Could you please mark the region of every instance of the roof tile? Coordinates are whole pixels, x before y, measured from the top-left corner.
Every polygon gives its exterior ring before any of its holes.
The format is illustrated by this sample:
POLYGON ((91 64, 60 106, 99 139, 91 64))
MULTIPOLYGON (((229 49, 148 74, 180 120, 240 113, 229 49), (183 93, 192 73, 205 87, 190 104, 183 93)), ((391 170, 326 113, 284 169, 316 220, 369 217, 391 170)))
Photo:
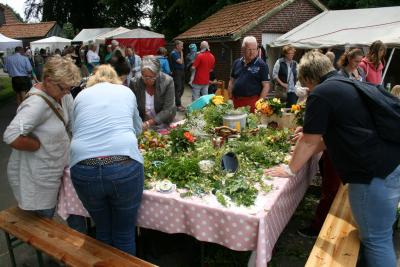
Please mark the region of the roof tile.
POLYGON ((226 6, 214 14, 207 18, 188 30, 176 37, 176 39, 185 39, 209 37, 221 37, 230 36, 240 31, 244 27, 250 23, 266 14, 286 1, 287 0, 252 0, 236 4, 226 6))
POLYGON ((13 12, 10 7, 6 5, 0 4, 0 9, 4 14, 5 19, 5 23, 3 24, 9 24, 19 23, 23 22, 19 20, 13 12))
POLYGON ((0 27, 0 33, 10 38, 18 39, 19 38, 28 38, 41 37, 45 37, 51 29, 55 26, 56 22, 54 21, 49 21, 51 22, 31 23, 26 23, 6 24, 0 27))

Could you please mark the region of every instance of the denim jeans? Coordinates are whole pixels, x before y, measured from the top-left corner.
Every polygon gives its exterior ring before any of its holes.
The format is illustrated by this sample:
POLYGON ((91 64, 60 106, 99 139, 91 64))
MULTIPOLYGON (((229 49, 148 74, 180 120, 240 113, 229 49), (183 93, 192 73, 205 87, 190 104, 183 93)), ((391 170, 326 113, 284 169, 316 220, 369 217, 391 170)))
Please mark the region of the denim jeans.
POLYGON ((34 213, 35 213, 40 216, 52 219, 54 216, 55 211, 55 207, 50 209, 35 210, 34 213))
POLYGON ((88 233, 88 226, 86 221, 86 217, 72 214, 68 216, 67 220, 66 220, 69 227, 81 233, 86 234, 88 233))
POLYGON ((392 236, 393 230, 392 226, 396 219, 397 208, 400 198, 400 165, 395 170, 384 179, 378 178, 373 178, 370 184, 349 184, 349 200, 354 217, 358 227, 361 242, 360 255, 358 266, 379 267, 396 267, 396 256, 393 244, 393 240, 392 236))
POLYGON ((192 87, 192 102, 193 102, 199 98, 200 96, 207 95, 208 93, 208 89, 209 85, 201 85, 193 84, 192 87))
POLYGON ((287 95, 286 104, 286 108, 290 108, 297 103, 298 98, 296 94, 293 92, 288 92, 287 95))
POLYGON ((130 254, 135 255, 136 251, 135 238, 135 223, 143 192, 144 172, 142 164, 134 160, 125 161, 101 166, 89 166, 77 164, 71 168, 71 179, 78 195, 84 206, 88 211, 96 225, 96 239, 119 249, 130 254))

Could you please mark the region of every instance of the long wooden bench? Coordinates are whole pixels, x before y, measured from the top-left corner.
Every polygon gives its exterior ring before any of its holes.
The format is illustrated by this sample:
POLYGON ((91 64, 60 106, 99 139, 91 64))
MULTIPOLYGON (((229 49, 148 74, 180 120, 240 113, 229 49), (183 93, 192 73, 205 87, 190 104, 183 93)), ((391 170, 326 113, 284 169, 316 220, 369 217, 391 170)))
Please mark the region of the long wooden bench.
POLYGON ((78 232, 68 227, 53 220, 40 217, 30 212, 24 211, 16 207, 14 207, 0 212, 0 228, 5 232, 12 265, 16 266, 13 250, 21 241, 30 245, 37 250, 38 260, 40 266, 44 266, 42 256, 42 252, 50 256, 56 260, 69 266, 84 267, 94 266, 97 267, 135 267, 139 266, 148 267, 156 266, 152 264, 130 255, 110 246, 78 232))
POLYGON ((348 198, 348 186, 341 186, 337 193, 317 239, 305 266, 308 267, 326 267, 335 266, 352 267, 356 265, 359 252, 360 242, 358 236, 358 232, 352 214, 348 198))

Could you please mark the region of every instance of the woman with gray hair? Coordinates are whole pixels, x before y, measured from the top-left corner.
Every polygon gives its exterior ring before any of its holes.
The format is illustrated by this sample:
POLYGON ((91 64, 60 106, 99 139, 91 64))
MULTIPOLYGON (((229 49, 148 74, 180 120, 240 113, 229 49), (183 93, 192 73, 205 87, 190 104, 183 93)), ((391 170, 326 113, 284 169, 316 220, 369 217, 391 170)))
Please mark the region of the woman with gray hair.
POLYGON ((161 67, 158 58, 154 56, 147 56, 142 59, 141 73, 141 77, 137 77, 131 80, 129 87, 130 87, 136 96, 140 116, 143 122, 142 128, 145 130, 151 127, 154 128, 165 128, 174 118, 176 114, 175 97, 174 83, 172 78, 168 75, 160 71, 161 67))

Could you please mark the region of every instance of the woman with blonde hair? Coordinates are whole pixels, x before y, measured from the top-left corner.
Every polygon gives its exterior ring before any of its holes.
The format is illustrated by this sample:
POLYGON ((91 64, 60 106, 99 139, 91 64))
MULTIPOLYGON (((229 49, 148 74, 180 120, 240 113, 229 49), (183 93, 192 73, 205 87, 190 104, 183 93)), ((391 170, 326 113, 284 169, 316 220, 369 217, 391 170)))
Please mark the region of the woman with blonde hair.
POLYGON ((295 86, 297 81, 297 62, 293 59, 296 50, 293 46, 287 45, 282 48, 283 57, 279 58, 276 62, 274 66, 272 75, 275 82, 275 90, 278 96, 282 101, 287 102, 286 107, 290 108, 292 105, 297 103, 298 98, 296 94, 296 90, 295 86))
POLYGON ((68 130, 70 123, 73 100, 69 93, 71 88, 79 83, 81 78, 79 70, 73 62, 57 55, 49 58, 43 68, 43 81, 34 85, 18 108, 16 115, 9 125, 4 133, 4 142, 12 146, 12 152, 9 161, 7 170, 9 182, 20 209, 34 211, 38 214, 49 218, 53 217, 64 168, 68 163, 68 155, 70 142, 68 130))
POLYGON ((143 159, 140 153, 136 136, 140 134, 142 122, 137 108, 136 97, 128 87, 124 86, 113 68, 109 65, 102 65, 95 69, 94 75, 89 78, 86 89, 81 92, 75 99, 73 111, 73 126, 72 130, 73 136, 71 144, 71 179, 78 195, 83 204, 96 224, 96 238, 101 241, 133 255, 136 251, 135 240, 135 228, 136 218, 142 195, 144 175, 143 166, 143 159))

